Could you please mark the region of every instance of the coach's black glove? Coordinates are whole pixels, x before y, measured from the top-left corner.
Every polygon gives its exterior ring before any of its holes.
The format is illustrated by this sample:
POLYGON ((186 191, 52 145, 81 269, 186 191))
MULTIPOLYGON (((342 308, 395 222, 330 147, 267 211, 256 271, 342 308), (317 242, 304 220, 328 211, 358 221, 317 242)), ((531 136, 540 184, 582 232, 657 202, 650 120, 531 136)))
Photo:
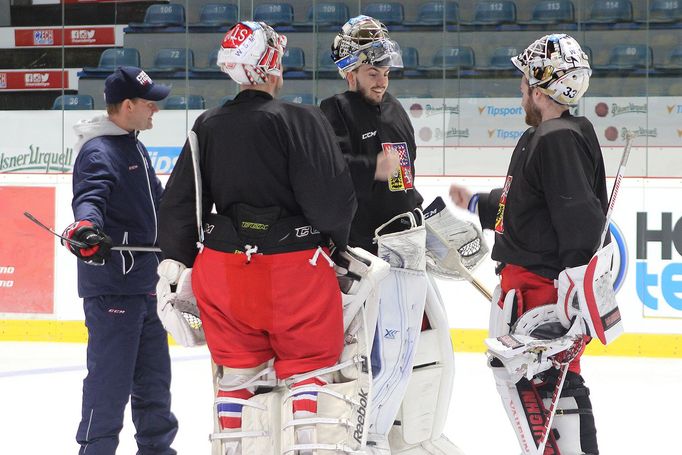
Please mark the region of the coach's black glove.
POLYGON ((62 236, 84 244, 88 247, 80 247, 63 240, 61 242, 70 252, 80 259, 89 264, 96 265, 103 265, 110 256, 110 251, 113 244, 112 239, 89 221, 84 220, 74 222, 65 229, 62 236))

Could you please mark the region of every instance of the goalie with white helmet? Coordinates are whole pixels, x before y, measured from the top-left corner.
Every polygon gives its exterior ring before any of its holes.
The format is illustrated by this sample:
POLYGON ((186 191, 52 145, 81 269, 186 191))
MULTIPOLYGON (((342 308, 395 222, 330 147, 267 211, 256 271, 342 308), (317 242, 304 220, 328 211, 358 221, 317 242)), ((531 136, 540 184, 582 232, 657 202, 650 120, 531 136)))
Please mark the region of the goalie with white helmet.
POLYGON ((537 88, 549 96, 559 104, 572 106, 577 104, 588 88, 591 71, 587 56, 575 39, 565 34, 554 34, 544 36, 534 42, 521 54, 511 59, 512 63, 524 74, 530 87, 537 88))
MULTIPOLYGON (((516 322, 532 310, 537 312, 553 308, 558 296, 555 281, 564 270, 587 264, 599 248, 608 203, 603 156, 594 128, 588 119, 571 115, 568 107, 576 104, 587 91, 591 71, 587 57, 574 38, 564 34, 546 35, 532 43, 525 51, 510 60, 522 73, 520 88, 522 95, 521 103, 529 126, 514 149, 503 187, 475 195, 459 184, 451 184, 450 195, 455 204, 478 214, 482 227, 495 231, 495 243, 490 256, 500 263, 500 288, 491 310, 491 333, 501 326, 513 335, 518 328, 516 322)), ((557 453, 568 455, 599 453, 589 392, 580 373, 581 350, 570 363, 557 415, 553 422, 548 444, 557 453)), ((558 380, 555 369, 538 374, 530 383, 537 396, 545 398, 552 393, 558 380)), ((506 394, 521 387, 500 375, 499 360, 495 358, 491 363, 506 407, 511 400, 506 394)), ((530 450, 525 438, 524 454, 537 453, 530 450)), ((512 421, 515 410, 506 409, 512 421)))
POLYGON ((350 421, 358 405, 347 384, 335 385, 331 374, 345 345, 341 295, 329 255, 330 240, 341 251, 345 249, 356 202, 349 172, 329 124, 318 107, 285 102, 275 98, 283 84, 281 61, 286 39, 265 23, 244 21, 233 26, 224 37, 217 63, 241 88, 235 99, 206 111, 198 117, 168 181, 159 213, 159 243, 166 258, 180 268, 192 268, 191 287, 195 294, 211 359, 217 364, 214 444, 221 454, 281 454, 305 444, 328 445, 342 441, 352 444, 352 433, 343 422, 350 421), (336 431, 323 430, 315 437, 319 420, 336 431), (344 387, 345 395, 333 391, 334 387, 344 387), (197 229, 196 218, 201 218, 203 230, 197 229))

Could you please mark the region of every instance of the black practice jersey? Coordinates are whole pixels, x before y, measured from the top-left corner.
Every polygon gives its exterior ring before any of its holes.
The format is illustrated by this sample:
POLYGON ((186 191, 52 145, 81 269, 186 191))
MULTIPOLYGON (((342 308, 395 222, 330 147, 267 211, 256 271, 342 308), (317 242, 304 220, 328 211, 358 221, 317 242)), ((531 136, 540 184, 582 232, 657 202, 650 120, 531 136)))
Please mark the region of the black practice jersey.
MULTIPOLYGON (((198 117, 192 129, 198 136, 202 185, 203 213, 208 213, 214 204, 217 214, 229 216, 234 205, 243 204, 259 208, 278 207, 284 215, 291 217, 301 215, 315 228, 332 239, 338 247, 345 248, 356 203, 350 174, 331 127, 319 108, 275 100, 267 93, 255 90, 245 90, 221 107, 209 110, 198 117)), ((197 252, 195 245, 198 239, 195 204, 194 175, 191 152, 186 142, 169 179, 159 214, 159 243, 166 257, 180 261, 191 268, 197 252)))
POLYGON ((560 118, 544 121, 536 129, 530 128, 522 136, 513 152, 504 187, 479 196, 479 215, 483 228, 495 229, 495 242, 492 252, 492 258, 503 263, 518 265, 547 278, 555 279, 564 268, 585 265, 597 249, 604 224, 608 203, 603 159, 599 143, 592 125, 585 117, 573 117, 566 111, 560 118))
POLYGON ((401 104, 391 95, 386 93, 380 105, 369 104, 359 92, 347 91, 321 101, 321 108, 333 127, 349 166, 358 201, 358 208, 352 224, 349 244, 375 252, 377 247, 373 243, 375 229, 396 215, 411 211, 421 206, 423 199, 414 186, 416 149, 413 126, 401 104), (377 155, 394 149, 400 155, 400 170, 387 182, 373 180, 376 168, 377 155))

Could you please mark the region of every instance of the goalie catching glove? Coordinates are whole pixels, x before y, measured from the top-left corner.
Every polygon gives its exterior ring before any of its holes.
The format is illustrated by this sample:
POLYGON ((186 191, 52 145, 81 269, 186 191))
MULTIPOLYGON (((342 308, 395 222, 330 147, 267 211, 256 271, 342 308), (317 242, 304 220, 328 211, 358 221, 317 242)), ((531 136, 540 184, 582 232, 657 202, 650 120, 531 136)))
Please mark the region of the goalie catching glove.
POLYGON ((191 347, 205 344, 205 336, 196 301, 192 291, 191 280, 191 269, 176 260, 166 259, 159 264, 157 271, 159 278, 156 289, 157 295, 157 313, 164 327, 180 345, 187 347, 191 347))
POLYGON ((106 261, 110 256, 110 251, 113 244, 112 239, 91 222, 87 220, 81 220, 73 223, 64 230, 62 237, 88 245, 89 246, 85 248, 77 246, 62 239, 61 242, 68 250, 78 258, 86 263, 94 265, 104 265, 106 261))
POLYGON ((485 258, 488 252, 488 248, 479 229, 472 223, 458 219, 448 210, 442 198, 438 197, 423 211, 424 215, 427 233, 426 242, 426 249, 427 269, 436 276, 453 279, 466 279, 471 273, 485 258))

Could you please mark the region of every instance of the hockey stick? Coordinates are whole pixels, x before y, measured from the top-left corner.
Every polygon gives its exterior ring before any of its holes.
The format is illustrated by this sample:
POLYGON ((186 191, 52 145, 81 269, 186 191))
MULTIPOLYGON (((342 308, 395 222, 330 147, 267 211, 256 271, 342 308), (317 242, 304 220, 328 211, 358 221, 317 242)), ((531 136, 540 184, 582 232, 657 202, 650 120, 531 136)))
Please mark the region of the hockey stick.
MULTIPOLYGON (((42 228, 46 230, 65 242, 79 248, 89 248, 93 246, 85 243, 70 239, 59 234, 41 222, 28 212, 26 210, 24 214, 27 218, 42 228)), ((160 247, 148 246, 120 245, 111 246, 111 250, 123 251, 146 252, 161 252, 160 247)))
MULTIPOLYGON (((188 142, 191 154, 194 175, 195 195, 195 205, 196 221, 198 240, 196 245, 200 252, 203 250, 204 233, 202 223, 203 217, 202 184, 200 164, 200 154, 198 137, 194 131, 190 130, 188 133, 188 142)), ((219 382, 223 372, 222 367, 216 364, 211 357, 211 370, 214 401, 218 394, 219 382)), ((223 439, 209 437, 211 444, 211 455, 223 455, 224 452, 223 439)), ((215 401, 212 408, 213 426, 214 433, 220 433, 220 425, 217 407, 215 401)))
POLYGON ((632 142, 635 136, 635 132, 629 131, 626 134, 626 141, 616 177, 609 201, 609 203, 606 215, 606 221, 602 233, 599 247, 603 246, 607 233, 609 230, 610 222, 615 204, 616 197, 617 197, 624 174, 626 165, 629 158, 632 142))
MULTIPOLYGON (((610 226, 610 222, 613 212, 616 200, 625 171, 626 165, 629 158, 633 140, 635 136, 635 132, 629 131, 626 134, 626 141, 612 191, 610 196, 605 223, 598 248, 602 247, 610 226)), ((561 366, 559 379, 555 386, 547 418, 543 428, 542 440, 538 450, 538 454, 543 454, 546 444, 548 440, 552 422, 556 413, 556 409, 567 374, 570 361, 566 361, 561 366)), ((585 342, 581 341, 580 346, 585 342)), ((578 348, 576 353, 581 351, 578 348)))

